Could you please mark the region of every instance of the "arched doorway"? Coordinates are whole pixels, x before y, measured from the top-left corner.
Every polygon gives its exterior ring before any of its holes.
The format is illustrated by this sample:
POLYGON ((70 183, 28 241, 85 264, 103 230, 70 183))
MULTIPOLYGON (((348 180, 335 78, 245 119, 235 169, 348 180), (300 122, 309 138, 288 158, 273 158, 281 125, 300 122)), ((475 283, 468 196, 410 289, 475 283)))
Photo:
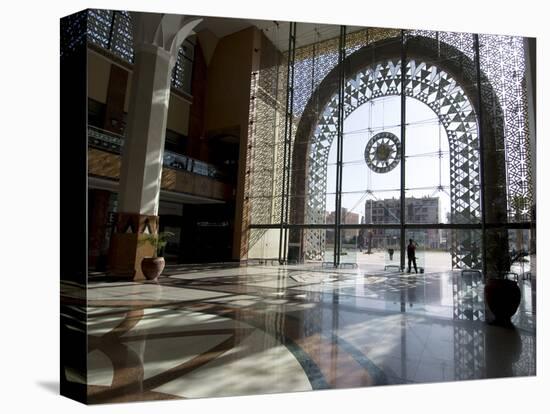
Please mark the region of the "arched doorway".
MULTIPOLYGON (((441 48, 441 43, 428 37, 416 36, 407 39, 404 94, 427 105, 443 125, 449 142, 450 158, 451 224, 466 226, 480 224, 482 217, 482 190, 490 207, 484 213, 494 218, 505 217, 506 211, 505 166, 503 152, 494 151, 503 141, 502 129, 493 123, 484 122, 480 127, 476 107, 481 95, 480 108, 489 107, 484 96, 478 93, 475 65, 472 57, 449 45, 441 48), (479 137, 480 130, 485 138, 485 160, 485 187, 481 187, 479 137)), ((314 225, 324 223, 328 155, 334 138, 338 136, 339 108, 338 80, 343 66, 345 74, 343 112, 344 119, 362 105, 376 98, 401 95, 402 82, 401 65, 401 43, 386 40, 359 49, 334 68, 324 79, 308 101, 297 128, 292 157, 293 166, 291 208, 291 223, 314 225)), ((453 238, 452 252, 452 267, 479 267, 480 250, 471 246, 480 246, 479 233, 466 231, 453 238)), ((291 246, 300 245, 300 251, 289 251, 289 256, 301 259, 319 259, 323 251, 324 231, 312 229, 306 232, 290 231, 291 246)), ((481 73, 481 82, 489 84, 485 78, 481 73)))

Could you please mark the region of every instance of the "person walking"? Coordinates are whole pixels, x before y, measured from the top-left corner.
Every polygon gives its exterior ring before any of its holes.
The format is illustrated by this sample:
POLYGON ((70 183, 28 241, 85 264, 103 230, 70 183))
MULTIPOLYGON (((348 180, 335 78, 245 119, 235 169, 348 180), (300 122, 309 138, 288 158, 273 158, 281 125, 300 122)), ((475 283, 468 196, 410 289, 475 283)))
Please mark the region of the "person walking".
POLYGON ((413 240, 414 239, 409 239, 409 244, 407 247, 408 268, 408 273, 412 272, 411 271, 411 261, 414 266, 415 273, 418 273, 417 268, 415 252, 416 254, 416 245, 413 240))

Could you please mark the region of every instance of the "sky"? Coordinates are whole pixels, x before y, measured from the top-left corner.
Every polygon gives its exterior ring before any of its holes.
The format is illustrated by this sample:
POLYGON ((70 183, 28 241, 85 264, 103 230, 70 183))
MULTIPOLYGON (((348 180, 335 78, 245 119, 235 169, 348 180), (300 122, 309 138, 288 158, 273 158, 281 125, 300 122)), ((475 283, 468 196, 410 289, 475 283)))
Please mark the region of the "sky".
MULTIPOLYGON (((364 158, 365 147, 371 137, 383 131, 394 133, 400 140, 400 96, 388 96, 372 100, 361 106, 347 117, 344 123, 342 206, 364 217, 365 200, 370 199, 400 198, 400 164, 387 173, 376 173, 368 167, 364 158)), ((447 222, 446 217, 450 209, 450 164, 448 139, 444 128, 440 124, 435 113, 425 104, 415 99, 406 97, 406 197, 437 196, 440 200, 440 222, 447 222), (439 185, 444 186, 444 191, 437 191, 439 185)), ((329 155, 327 178, 327 211, 334 211, 336 180, 336 140, 334 140, 329 155)))

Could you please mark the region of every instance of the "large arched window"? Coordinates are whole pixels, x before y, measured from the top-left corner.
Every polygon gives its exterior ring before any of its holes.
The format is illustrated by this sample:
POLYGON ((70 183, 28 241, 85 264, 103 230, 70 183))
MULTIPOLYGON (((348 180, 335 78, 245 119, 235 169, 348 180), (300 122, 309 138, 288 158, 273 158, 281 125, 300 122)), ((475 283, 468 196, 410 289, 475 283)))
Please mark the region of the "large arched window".
MULTIPOLYGON (((402 78, 400 61, 390 60, 366 66, 347 78, 344 91, 344 125, 342 146, 342 184, 337 188, 337 165, 334 141, 338 134, 338 95, 334 94, 323 109, 310 140, 306 189, 305 224, 321 224, 334 221, 326 213, 335 202, 337 195, 341 194, 341 224, 360 224, 361 214, 357 210, 365 200, 373 214, 363 216, 363 224, 400 224, 402 219, 405 223, 426 224, 451 223, 474 223, 480 221, 479 145, 475 111, 472 103, 459 83, 446 72, 435 65, 408 59, 405 76, 406 134, 411 136, 406 150, 405 183, 405 216, 400 217, 401 173, 396 167, 400 164, 401 134, 401 101, 402 78), (371 110, 362 117, 366 123, 349 116, 366 105, 371 110), (369 136, 362 149, 363 142, 356 135, 369 136), (446 209, 447 216, 440 217, 439 208, 446 209), (358 126, 346 132, 346 123, 358 126), (362 155, 367 168, 364 170, 358 153, 362 155), (445 158, 450 161, 444 171, 442 165, 445 158), (430 155, 436 155, 439 159, 434 163, 430 155), (449 144, 443 145, 442 134, 449 144), (428 179, 437 176, 439 182, 428 179), (325 194, 317 190, 326 187, 325 194), (443 173, 450 178, 443 181, 443 173), (430 198, 426 190, 433 193, 430 198)), ((326 250, 323 232, 311 232, 305 242, 304 250, 306 260, 322 259, 326 250)), ((454 262, 459 263, 458 249, 454 248, 454 262)), ((423 241, 432 247, 436 242, 434 238, 423 241)), ((386 244, 373 240, 380 247, 386 244)))
MULTIPOLYGON (((521 38, 453 33, 366 28, 347 33, 341 27, 323 26, 312 29, 316 41, 308 42, 290 34, 289 50, 282 54, 275 71, 277 81, 286 84, 286 90, 275 89, 272 103, 263 98, 264 84, 270 84, 267 68, 253 74, 251 95, 249 172, 247 195, 248 257, 278 258, 281 262, 310 261, 338 264, 361 264, 359 252, 367 248, 393 249, 399 262, 405 239, 412 237, 419 240, 425 249, 440 249, 453 259, 444 266, 456 268, 481 268, 485 246, 484 239, 495 226, 505 228, 512 221, 521 221, 520 227, 529 228, 534 182, 530 162, 526 90, 525 83, 525 58, 521 38), (275 118, 266 115, 268 110, 274 111, 275 118), (404 59, 406 64, 403 73, 400 62, 404 59), (268 126, 263 120, 277 120, 268 126)), ((381 264, 388 266, 387 256, 381 264)))

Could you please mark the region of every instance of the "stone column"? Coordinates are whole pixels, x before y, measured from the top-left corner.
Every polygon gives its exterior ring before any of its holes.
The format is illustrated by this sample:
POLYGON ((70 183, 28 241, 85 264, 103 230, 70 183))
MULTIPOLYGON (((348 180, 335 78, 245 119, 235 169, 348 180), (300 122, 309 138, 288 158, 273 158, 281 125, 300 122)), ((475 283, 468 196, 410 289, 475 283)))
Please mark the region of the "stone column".
POLYGON ((119 205, 116 230, 111 241, 109 264, 110 273, 135 279, 144 279, 140 266, 142 258, 154 255, 154 248, 149 244, 140 244, 143 234, 156 234, 158 230, 158 208, 167 117, 170 93, 171 73, 177 58, 178 48, 202 19, 175 15, 137 12, 131 14, 134 48, 134 64, 130 96, 127 132, 122 154, 119 190, 119 205))

